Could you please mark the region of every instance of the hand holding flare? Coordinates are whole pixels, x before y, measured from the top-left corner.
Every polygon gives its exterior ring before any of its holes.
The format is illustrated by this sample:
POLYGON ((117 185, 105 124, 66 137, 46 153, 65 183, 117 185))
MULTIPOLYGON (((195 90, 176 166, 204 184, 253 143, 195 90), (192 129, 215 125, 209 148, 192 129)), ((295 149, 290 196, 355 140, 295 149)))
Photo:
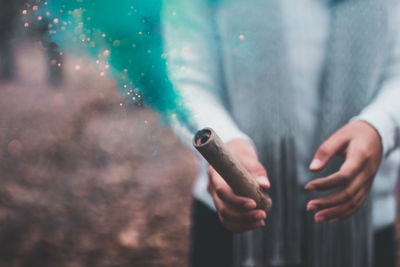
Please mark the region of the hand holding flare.
POLYGON ((238 233, 247 231, 265 225, 264 221, 272 204, 270 197, 263 192, 262 188, 266 189, 270 187, 266 171, 262 165, 258 160, 257 153, 249 142, 241 139, 233 140, 225 144, 221 140, 212 129, 207 128, 198 132, 193 141, 193 145, 204 157, 210 164, 209 173, 209 182, 208 189, 212 197, 217 210, 220 221, 230 230, 238 233))
POLYGON ((334 222, 347 218, 352 215, 361 207, 365 200, 371 187, 382 158, 382 146, 380 137, 377 131, 369 124, 363 121, 355 121, 347 124, 336 132, 323 143, 318 149, 309 167, 311 171, 318 171, 324 168, 331 157, 336 154, 345 156, 345 161, 338 171, 328 176, 314 180, 308 183, 305 188, 308 190, 321 190, 338 189, 326 197, 310 200, 306 206, 308 211, 318 210, 314 217, 315 222, 329 221, 334 222))

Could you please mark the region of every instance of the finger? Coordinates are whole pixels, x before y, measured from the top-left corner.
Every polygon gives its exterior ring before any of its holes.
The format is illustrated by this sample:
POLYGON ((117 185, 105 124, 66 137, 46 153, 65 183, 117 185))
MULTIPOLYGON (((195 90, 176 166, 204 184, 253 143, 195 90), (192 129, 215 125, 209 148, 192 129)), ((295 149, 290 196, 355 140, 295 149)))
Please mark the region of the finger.
POLYGON ((255 177, 256 181, 258 182, 260 186, 266 189, 268 189, 270 188, 270 184, 267 173, 263 165, 258 161, 251 160, 249 161, 244 161, 242 162, 243 164, 252 176, 255 177))
POLYGON ((250 222, 242 223, 234 221, 231 221, 226 219, 219 214, 218 215, 219 219, 224 226, 228 229, 236 233, 241 233, 261 227, 265 226, 265 221, 263 220, 258 220, 250 222))
POLYGON ((266 218, 266 213, 261 210, 256 210, 246 213, 238 213, 234 210, 233 209, 229 209, 229 207, 222 207, 224 208, 220 209, 218 213, 219 213, 220 217, 224 219, 224 221, 228 222, 232 222, 245 225, 251 224, 261 220, 265 220, 266 218))
POLYGON ((234 210, 233 209, 229 209, 229 207, 222 207, 218 212, 218 213, 221 219, 222 217, 224 222, 235 223, 245 225, 256 223, 258 221, 267 219, 266 218, 266 213, 261 210, 255 210, 250 212, 244 213, 238 213, 234 210))
POLYGON ((311 162, 309 168, 312 171, 316 171, 320 170, 326 165, 329 160, 334 154, 338 153, 345 148, 349 140, 349 137, 341 131, 339 129, 339 131, 335 133, 324 142, 317 150, 312 161, 311 162))
POLYGON ((328 221, 335 222, 337 221, 344 216, 348 216, 357 211, 362 205, 366 197, 368 190, 367 186, 357 193, 355 197, 350 201, 342 204, 338 206, 331 208, 325 209, 316 213, 314 217, 316 222, 328 221))
POLYGON ((332 219, 331 222, 336 222, 342 220, 343 220, 349 217, 359 210, 364 202, 366 198, 366 195, 361 201, 361 203, 359 207, 351 209, 341 215, 340 215, 336 218, 332 219))
POLYGON ((327 177, 314 180, 307 184, 305 188, 308 190, 326 190, 331 189, 345 185, 357 176, 362 169, 365 164, 366 160, 361 154, 356 152, 353 148, 353 150, 350 149, 348 153, 347 157, 345 161, 338 172, 332 174, 327 177))
POLYGON ((233 221, 239 223, 251 223, 259 220, 263 220, 267 217, 265 211, 259 209, 255 210, 251 210, 237 209, 237 207, 233 207, 225 203, 220 199, 219 199, 217 195, 214 201, 218 210, 218 214, 226 220, 229 221, 233 221))
POLYGON ((350 191, 349 187, 344 189, 334 192, 326 197, 321 198, 310 201, 307 205, 307 209, 308 211, 325 209, 340 205, 340 204, 345 203, 351 200, 356 192, 350 191))
POLYGON ((240 225, 244 227, 247 227, 259 221, 265 220, 267 216, 265 212, 261 210, 242 211, 238 211, 233 208, 226 205, 218 198, 214 200, 218 211, 218 216, 224 225, 231 224, 240 225))
POLYGON ((234 206, 249 209, 253 209, 256 207, 256 203, 253 199, 239 196, 236 195, 229 186, 219 174, 215 172, 213 172, 210 176, 210 180, 211 188, 212 192, 214 190, 220 199, 232 206, 234 206))
POLYGON ((308 203, 307 208, 308 211, 313 210, 320 210, 330 208, 347 202, 351 202, 358 193, 365 188, 369 189, 371 187, 373 179, 369 179, 367 172, 363 172, 358 174, 356 178, 350 183, 342 189, 332 193, 326 197, 312 200, 308 203))
POLYGON ((215 192, 213 192, 212 195, 214 202, 218 212, 218 215, 222 218, 227 222, 234 222, 240 224, 245 224, 245 225, 253 223, 260 220, 264 220, 266 217, 265 211, 257 209, 258 210, 252 209, 253 210, 246 209, 239 207, 230 205, 221 200, 215 192))
POLYGON ((305 188, 307 190, 326 190, 335 188, 346 185, 349 181, 349 179, 343 173, 339 171, 330 175, 327 177, 314 180, 308 183, 305 188))
POLYGON ((316 199, 309 201, 307 205, 307 209, 308 211, 315 210, 320 210, 330 208, 352 200, 355 195, 362 188, 360 188, 352 183, 342 189, 339 190, 332 193, 325 197, 316 199))
POLYGON ((365 187, 365 192, 362 196, 360 200, 360 202, 358 206, 355 206, 350 209, 346 212, 340 215, 336 218, 332 219, 331 222, 334 222, 346 219, 347 218, 352 215, 360 209, 365 201, 368 195, 368 193, 372 185, 372 183, 369 184, 369 185, 365 187))

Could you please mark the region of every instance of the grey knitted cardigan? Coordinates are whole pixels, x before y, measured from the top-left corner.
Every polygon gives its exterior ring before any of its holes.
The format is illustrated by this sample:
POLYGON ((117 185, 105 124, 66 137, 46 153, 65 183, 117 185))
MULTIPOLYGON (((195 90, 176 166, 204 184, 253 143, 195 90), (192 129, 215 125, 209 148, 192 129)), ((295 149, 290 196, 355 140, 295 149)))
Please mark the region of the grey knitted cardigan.
MULTIPOLYGON (((309 267, 371 267, 372 234, 371 221, 371 206, 369 198, 357 213, 348 219, 334 224, 327 223, 315 224, 311 215, 298 205, 318 196, 318 193, 307 192, 299 185, 297 180, 295 156, 296 128, 302 126, 293 120, 293 108, 292 86, 287 74, 288 68, 281 26, 279 0, 223 0, 213 1, 213 10, 215 17, 216 37, 220 43, 221 64, 225 77, 226 104, 241 130, 249 135, 255 143, 262 162, 267 168, 272 185, 270 193, 275 205, 268 216, 266 228, 235 237, 235 266, 284 266, 288 264, 304 263, 309 267), (263 120, 253 119, 255 114, 262 114, 263 120), (246 37, 246 42, 242 42, 238 36, 243 33, 246 37)), ((331 134, 345 124, 352 117, 358 114, 371 100, 377 92, 381 78, 382 69, 387 53, 389 34, 388 18, 393 0, 331 0, 331 30, 326 54, 325 69, 320 81, 320 107, 315 139, 315 148, 331 134)), ((329 174, 338 169, 342 160, 336 158, 319 176, 329 174)))

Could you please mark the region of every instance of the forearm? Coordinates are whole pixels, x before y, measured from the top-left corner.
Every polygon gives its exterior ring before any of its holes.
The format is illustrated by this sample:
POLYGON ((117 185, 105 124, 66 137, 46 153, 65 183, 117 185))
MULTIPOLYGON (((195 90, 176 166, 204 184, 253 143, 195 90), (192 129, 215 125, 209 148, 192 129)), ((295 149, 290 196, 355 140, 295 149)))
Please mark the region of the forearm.
POLYGON ((384 157, 388 156, 392 151, 400 146, 400 30, 398 26, 400 25, 400 6, 398 3, 396 8, 392 10, 393 14, 389 19, 392 31, 392 39, 389 46, 387 59, 383 67, 382 80, 380 84, 379 92, 370 104, 356 117, 352 120, 362 120, 367 122, 375 128, 379 134, 381 139, 384 157))
POLYGON ((182 97, 183 103, 190 111, 193 124, 198 128, 207 127, 213 128, 225 143, 235 139, 250 139, 240 131, 230 115, 222 101, 223 90, 221 83, 217 46, 215 38, 215 30, 212 21, 212 12, 205 2, 201 0, 191 0, 179 4, 180 10, 176 11, 172 6, 166 6, 167 11, 164 17, 164 30, 166 41, 166 46, 169 74, 175 88, 182 97))

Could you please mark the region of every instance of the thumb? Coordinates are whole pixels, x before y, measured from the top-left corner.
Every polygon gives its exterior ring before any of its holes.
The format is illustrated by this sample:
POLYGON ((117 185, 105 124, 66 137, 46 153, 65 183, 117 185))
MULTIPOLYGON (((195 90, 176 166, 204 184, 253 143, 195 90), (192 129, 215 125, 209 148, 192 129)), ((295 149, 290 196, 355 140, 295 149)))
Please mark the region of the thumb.
POLYGON ((326 140, 317 150, 310 164, 309 169, 312 171, 318 171, 322 169, 328 162, 331 157, 341 151, 347 146, 348 142, 348 138, 339 130, 339 131, 335 133, 326 140))

